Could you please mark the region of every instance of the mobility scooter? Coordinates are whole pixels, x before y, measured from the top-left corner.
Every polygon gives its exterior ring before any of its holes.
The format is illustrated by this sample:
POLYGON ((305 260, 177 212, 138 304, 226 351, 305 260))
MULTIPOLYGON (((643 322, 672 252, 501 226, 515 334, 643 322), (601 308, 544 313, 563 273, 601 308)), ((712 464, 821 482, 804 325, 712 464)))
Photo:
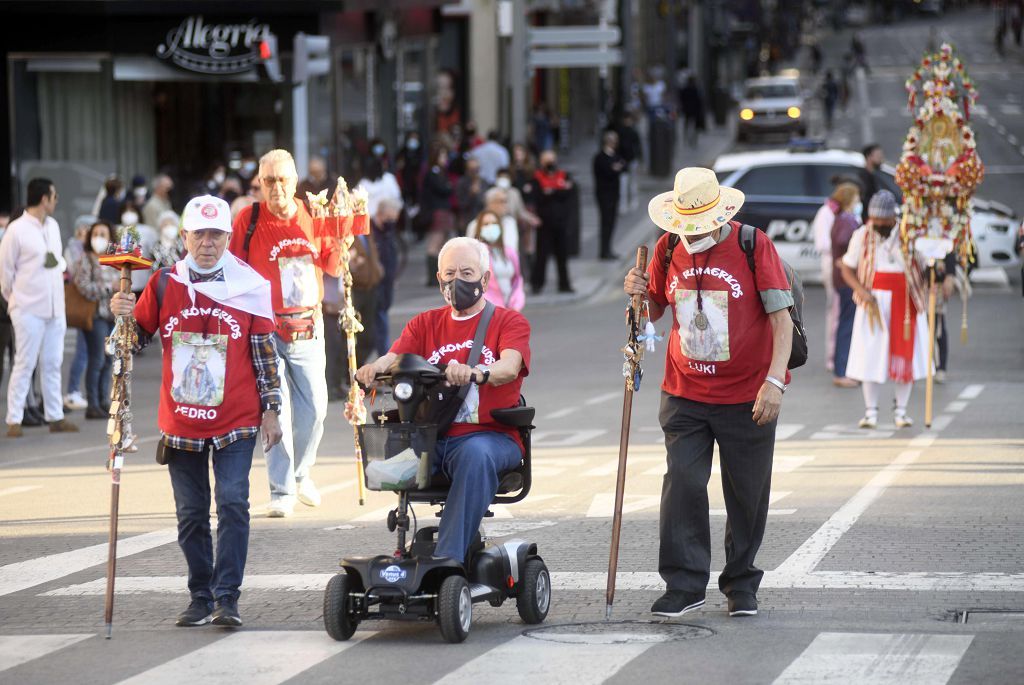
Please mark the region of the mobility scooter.
MULTIPOLYGON (((431 390, 445 382, 444 372, 417 355, 403 354, 378 380, 390 386, 398 411, 378 413, 371 422, 359 427, 366 484, 369 489, 397 491, 399 504, 387 516, 387 528, 398 535, 394 554, 341 559, 341 572, 332 577, 325 591, 323 606, 324 625, 329 636, 340 641, 350 639, 361 621, 373 619, 436 621, 445 640, 456 644, 465 640, 470 630, 474 603, 486 601, 496 607, 514 597, 520 617, 528 624, 542 623, 549 611, 551 595, 550 575, 534 543, 516 539, 497 544, 485 544, 477 533, 467 553, 465 565, 448 558, 433 556, 438 526, 418 528, 413 503, 444 507, 450 483, 442 474, 432 474, 431 464, 437 426, 418 422, 416 416, 431 390), (412 530, 412 543, 407 545, 411 515, 412 530)), ((521 406, 491 411, 492 418, 519 431, 524 447, 524 457, 518 468, 500 474, 498 491, 492 503, 504 504, 522 501, 531 489, 531 457, 530 434, 535 411, 533 407, 521 406)))

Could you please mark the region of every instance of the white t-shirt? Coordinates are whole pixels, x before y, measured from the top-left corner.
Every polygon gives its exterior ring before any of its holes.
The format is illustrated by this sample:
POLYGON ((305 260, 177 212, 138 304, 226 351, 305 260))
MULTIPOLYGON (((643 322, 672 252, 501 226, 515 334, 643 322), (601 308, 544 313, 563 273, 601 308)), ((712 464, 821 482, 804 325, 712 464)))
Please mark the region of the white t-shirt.
POLYGON ((827 200, 818 210, 812 222, 812 227, 815 249, 824 254, 830 252, 831 248, 831 232, 836 216, 832 210, 827 200))
POLYGON ((399 206, 403 205, 401 190, 395 176, 389 172, 384 172, 380 178, 375 181, 365 178, 360 181, 357 187, 365 190, 368 194, 367 211, 370 218, 376 216, 378 206, 381 200, 386 197, 398 202, 399 206))

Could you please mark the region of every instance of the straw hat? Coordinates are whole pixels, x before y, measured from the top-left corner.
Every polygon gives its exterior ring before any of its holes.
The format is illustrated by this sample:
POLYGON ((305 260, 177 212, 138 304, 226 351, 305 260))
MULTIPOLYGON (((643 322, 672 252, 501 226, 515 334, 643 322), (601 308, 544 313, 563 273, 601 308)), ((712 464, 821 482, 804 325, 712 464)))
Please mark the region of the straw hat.
POLYGON ((696 167, 689 167, 677 171, 673 191, 657 195, 650 202, 648 208, 649 216, 656 225, 666 231, 684 236, 695 236, 712 232, 724 225, 738 212, 744 201, 744 194, 736 189, 720 186, 713 170, 696 167))

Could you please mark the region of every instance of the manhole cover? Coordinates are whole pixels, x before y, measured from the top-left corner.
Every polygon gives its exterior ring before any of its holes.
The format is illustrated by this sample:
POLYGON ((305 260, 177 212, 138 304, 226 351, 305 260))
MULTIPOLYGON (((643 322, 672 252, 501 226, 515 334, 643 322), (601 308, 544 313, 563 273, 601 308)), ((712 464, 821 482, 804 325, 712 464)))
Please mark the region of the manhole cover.
POLYGON ((524 631, 523 635, 535 639, 562 643, 591 644, 657 643, 705 638, 714 635, 714 631, 702 626, 677 623, 656 623, 637 621, 610 621, 606 622, 579 623, 549 626, 524 631))

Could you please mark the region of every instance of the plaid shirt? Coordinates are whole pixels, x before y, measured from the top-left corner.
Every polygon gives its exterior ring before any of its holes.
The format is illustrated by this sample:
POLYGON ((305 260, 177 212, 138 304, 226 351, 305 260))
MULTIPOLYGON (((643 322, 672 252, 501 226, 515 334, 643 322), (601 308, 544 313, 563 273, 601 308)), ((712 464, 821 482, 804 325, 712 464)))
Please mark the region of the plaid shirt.
MULTIPOLYGON (((277 357, 273 337, 274 333, 250 335, 250 346, 258 390, 261 398, 261 405, 265 410, 271 403, 280 406, 282 399, 277 369, 277 357)), ((192 452, 202 452, 209 440, 217 451, 238 440, 255 437, 259 431, 259 426, 242 426, 222 435, 209 438, 189 438, 163 434, 164 444, 173 449, 192 452)), ((190 269, 190 281, 195 282, 224 280, 223 272, 219 270, 209 275, 199 274, 190 269)), ((153 336, 148 336, 145 341, 140 334, 140 345, 146 345, 153 336)))

